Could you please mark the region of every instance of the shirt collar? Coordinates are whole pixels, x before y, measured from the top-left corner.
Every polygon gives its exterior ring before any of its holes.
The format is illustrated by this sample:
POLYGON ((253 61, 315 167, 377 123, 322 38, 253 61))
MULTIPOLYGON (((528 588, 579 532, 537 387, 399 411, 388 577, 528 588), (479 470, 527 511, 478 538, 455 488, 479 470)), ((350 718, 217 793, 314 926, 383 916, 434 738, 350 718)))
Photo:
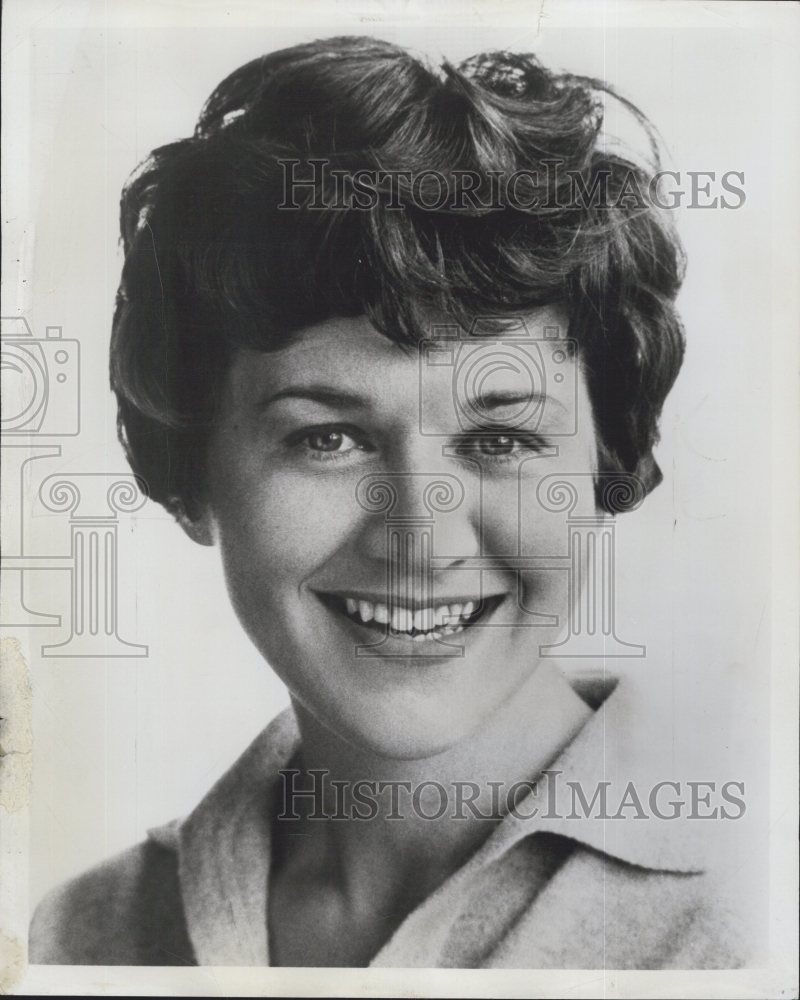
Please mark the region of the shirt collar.
MULTIPOLYGON (((669 733, 660 732, 653 722, 659 719, 633 683, 622 681, 614 688, 576 736, 547 769, 556 794, 555 802, 545 794, 540 774, 536 796, 531 793, 518 801, 517 814, 507 815, 469 864, 481 867, 500 857, 525 837, 539 831, 561 834, 601 853, 644 868, 687 873, 701 871, 705 868, 704 834, 713 824, 687 824, 685 816, 671 821, 652 816, 649 799, 655 785, 674 776, 661 774, 659 761, 669 760, 669 733), (578 783, 589 803, 602 782, 608 782, 609 815, 613 815, 630 782, 649 817, 635 820, 636 808, 625 809, 619 819, 596 818, 599 802, 586 817, 581 808, 572 814, 572 791, 567 782, 578 783)), ((288 766, 299 745, 300 735, 291 707, 274 719, 176 830, 181 883, 187 922, 200 965, 268 965, 267 888, 270 860, 271 806, 279 770, 288 766)), ((668 787, 658 799, 661 810, 672 796, 668 787)))
POLYGON ((270 841, 272 792, 280 769, 286 767, 299 745, 299 732, 293 711, 289 707, 269 724, 180 826, 178 833, 179 874, 187 924, 198 964, 217 966, 268 966, 267 890, 270 862, 270 841))
MULTIPOLYGON (((527 835, 543 831, 566 836, 594 850, 642 868, 688 874, 705 871, 714 849, 712 833, 717 824, 698 824, 689 819, 685 806, 673 820, 670 800, 687 798, 687 775, 676 775, 672 770, 674 734, 669 720, 652 704, 645 688, 631 679, 621 681, 597 675, 580 678, 590 691, 611 690, 578 734, 538 778, 536 792, 521 800, 515 814, 509 814, 486 846, 491 846, 491 856, 498 857, 527 835), (603 787, 608 800, 604 819, 601 814, 603 787), (577 790, 582 792, 589 809, 580 801, 577 790)), ((580 683, 573 685, 583 694, 580 683)))

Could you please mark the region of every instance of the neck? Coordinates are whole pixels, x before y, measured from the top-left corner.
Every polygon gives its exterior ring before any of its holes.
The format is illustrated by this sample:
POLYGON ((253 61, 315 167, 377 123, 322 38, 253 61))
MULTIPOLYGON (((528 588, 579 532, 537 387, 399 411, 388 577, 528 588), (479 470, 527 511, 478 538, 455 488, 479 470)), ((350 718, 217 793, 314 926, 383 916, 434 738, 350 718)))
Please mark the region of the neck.
POLYGON ((507 810, 506 795, 514 783, 534 780, 583 726, 592 712, 552 664, 541 662, 526 683, 495 715, 484 729, 445 752, 419 760, 389 759, 366 748, 349 743, 325 727, 298 703, 294 704, 302 739, 302 771, 325 770, 325 815, 352 815, 354 805, 363 818, 371 809, 353 800, 352 794, 357 782, 371 782, 375 786, 360 786, 377 802, 378 812, 371 822, 302 822, 335 869, 344 889, 352 895, 376 892, 376 883, 387 882, 386 892, 391 895, 391 885, 416 885, 419 899, 424 898, 467 860, 489 835, 507 810), (446 801, 446 807, 439 818, 433 818, 446 801), (419 792, 422 782, 432 783, 419 792), (444 788, 444 797, 434 784, 444 788))

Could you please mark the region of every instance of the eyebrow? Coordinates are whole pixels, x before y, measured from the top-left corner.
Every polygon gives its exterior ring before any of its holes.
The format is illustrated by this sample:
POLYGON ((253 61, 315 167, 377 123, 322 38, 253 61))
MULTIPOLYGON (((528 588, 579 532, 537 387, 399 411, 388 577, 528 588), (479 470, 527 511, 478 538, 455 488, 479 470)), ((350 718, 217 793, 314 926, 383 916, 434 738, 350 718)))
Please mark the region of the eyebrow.
POLYGON ((480 395, 472 401, 472 405, 481 410, 492 410, 508 406, 523 404, 527 402, 553 403, 563 409, 563 404, 555 398, 544 393, 528 392, 522 392, 514 390, 499 390, 480 395))
MULTIPOLYGON (((284 398, 304 399, 337 409, 357 409, 364 410, 369 408, 369 404, 362 396, 324 386, 311 386, 291 386, 270 395, 258 403, 258 409, 263 410, 274 403, 284 398)), ((488 411, 534 401, 543 403, 551 402, 564 409, 560 401, 546 394, 505 390, 498 390, 478 396, 470 403, 477 409, 488 411)))
POLYGON ((346 408, 365 409, 369 406, 366 401, 358 395, 340 390, 335 390, 329 387, 311 385, 313 386, 291 386, 270 395, 259 402, 258 407, 262 410, 279 400, 287 398, 304 399, 334 408, 344 409, 346 408))

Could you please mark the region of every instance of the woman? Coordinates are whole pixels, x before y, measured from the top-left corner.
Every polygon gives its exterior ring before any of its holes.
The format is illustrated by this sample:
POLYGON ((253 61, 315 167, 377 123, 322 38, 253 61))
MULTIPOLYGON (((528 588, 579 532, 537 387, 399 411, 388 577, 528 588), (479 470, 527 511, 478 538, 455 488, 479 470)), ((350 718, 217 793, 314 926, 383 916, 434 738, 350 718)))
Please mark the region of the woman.
MULTIPOLYGON (((596 81, 549 73, 533 57, 491 53, 436 72, 393 45, 371 39, 335 38, 278 52, 238 69, 210 97, 193 137, 156 150, 123 192, 122 225, 126 256, 114 323, 111 369, 121 436, 134 469, 195 542, 220 546, 232 602, 249 636, 290 690, 292 708, 272 722, 187 819, 152 832, 149 840, 52 893, 38 909, 31 931, 31 961, 52 963, 644 968, 729 967, 743 960, 680 814, 666 815, 656 782, 657 745, 625 684, 570 685, 551 662, 606 550, 564 555, 566 516, 593 526, 591 545, 603 545, 604 515, 639 502, 662 478, 652 455, 661 407, 682 363, 683 335, 673 304, 683 274, 680 245, 653 200, 658 165, 643 116, 596 81), (604 106, 613 100, 648 139, 646 155, 627 152, 603 131, 604 106), (643 824, 643 801, 666 822, 643 824)), ((601 651, 618 642, 604 612, 601 651)))

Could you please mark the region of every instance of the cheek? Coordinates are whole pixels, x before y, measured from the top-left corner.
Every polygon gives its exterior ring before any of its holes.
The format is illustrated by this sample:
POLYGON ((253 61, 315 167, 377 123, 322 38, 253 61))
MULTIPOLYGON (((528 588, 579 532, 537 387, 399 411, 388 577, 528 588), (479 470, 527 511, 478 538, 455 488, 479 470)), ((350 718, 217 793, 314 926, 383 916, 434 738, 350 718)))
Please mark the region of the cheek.
MULTIPOLYGON (((538 490, 546 476, 566 474, 552 460, 544 460, 534 473, 529 470, 515 478, 501 483, 485 483, 483 493, 482 537, 487 554, 494 556, 542 556, 563 554, 565 550, 567 522, 566 514, 545 509, 540 501, 538 490)), ((576 482, 593 497, 593 479, 588 462, 572 463, 563 467, 583 473, 576 482)))
POLYGON ((298 475, 282 470, 271 471, 254 462, 243 462, 235 466, 227 465, 214 493, 214 511, 219 542, 228 579, 238 586, 256 587, 263 592, 296 591, 306 578, 338 548, 354 529, 353 521, 357 519, 351 484, 326 476, 298 475))

